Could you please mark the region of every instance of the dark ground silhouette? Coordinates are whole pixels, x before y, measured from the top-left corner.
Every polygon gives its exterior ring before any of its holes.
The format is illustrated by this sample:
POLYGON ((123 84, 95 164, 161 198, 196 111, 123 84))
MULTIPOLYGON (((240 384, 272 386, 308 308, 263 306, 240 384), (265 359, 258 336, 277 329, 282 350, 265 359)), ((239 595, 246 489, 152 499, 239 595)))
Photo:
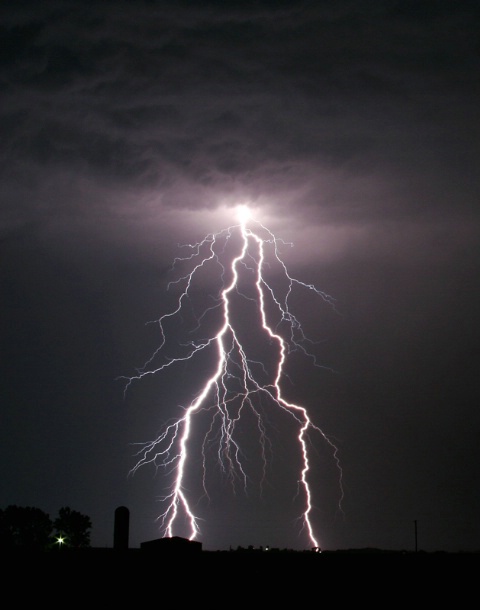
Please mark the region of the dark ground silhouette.
POLYGON ((203 551, 199 553, 150 553, 137 549, 119 550, 90 548, 49 553, 18 553, 2 558, 4 591, 13 585, 17 601, 22 594, 34 594, 36 606, 41 601, 64 606, 73 602, 90 606, 100 602, 122 606, 128 602, 143 607, 152 603, 162 606, 182 605, 231 609, 242 606, 246 608, 264 606, 295 607, 328 603, 327 605, 366 604, 369 609, 390 607, 395 600, 395 606, 444 604, 449 601, 457 607, 466 606, 477 593, 476 575, 480 553, 413 553, 391 552, 370 549, 316 553, 310 552, 274 552, 203 551))

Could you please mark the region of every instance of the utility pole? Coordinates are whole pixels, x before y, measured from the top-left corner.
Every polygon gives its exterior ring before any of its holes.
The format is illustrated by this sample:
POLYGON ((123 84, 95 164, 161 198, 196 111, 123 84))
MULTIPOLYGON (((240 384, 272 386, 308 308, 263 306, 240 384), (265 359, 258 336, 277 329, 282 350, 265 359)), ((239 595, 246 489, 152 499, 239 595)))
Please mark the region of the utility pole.
POLYGON ((417 542, 418 538, 417 537, 417 520, 414 520, 415 532, 415 552, 419 551, 418 550, 417 542))

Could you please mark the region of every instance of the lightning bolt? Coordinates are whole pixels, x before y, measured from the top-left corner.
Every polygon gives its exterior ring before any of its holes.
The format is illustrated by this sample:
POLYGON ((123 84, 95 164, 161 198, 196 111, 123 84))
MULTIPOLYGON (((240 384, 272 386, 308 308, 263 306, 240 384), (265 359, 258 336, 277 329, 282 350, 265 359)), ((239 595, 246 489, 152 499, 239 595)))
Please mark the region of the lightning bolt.
POLYGON ((138 460, 131 473, 148 464, 164 469, 172 478, 167 494, 160 499, 164 508, 158 519, 162 536, 174 536, 178 522, 187 523, 190 541, 200 536, 199 518, 195 513, 187 493, 186 476, 191 458, 189 448, 194 432, 195 418, 208 412, 210 419, 202 444, 203 489, 208 498, 206 471, 208 449, 213 443, 221 469, 234 487, 239 480, 246 493, 249 481, 238 430, 247 412, 253 415, 260 441, 262 469, 261 485, 266 477, 268 439, 263 405, 269 404, 287 414, 295 431, 301 466, 298 475, 298 491, 302 497, 302 513, 298 516, 307 532, 310 545, 320 551, 320 546, 312 524, 313 494, 309 476, 311 468, 309 454, 312 434, 319 435, 331 450, 339 473, 340 507, 343 498, 342 473, 337 448, 330 438, 312 422, 306 408, 288 401, 282 391, 282 383, 287 376, 286 369, 287 358, 293 351, 299 351, 319 366, 291 304, 293 291, 297 288, 311 292, 335 309, 334 299, 312 285, 291 277, 279 251, 286 244, 261 223, 252 219, 248 207, 242 205, 238 210, 238 223, 216 233, 207 235, 198 243, 186 246, 188 254, 174 259, 172 270, 179 274, 167 287, 178 286, 180 294, 173 309, 157 320, 161 338, 159 346, 133 377, 127 377, 125 392, 133 382, 162 372, 178 364, 214 352, 212 372, 190 404, 184 408, 181 417, 166 424, 154 440, 141 444, 136 456, 138 460), (190 337, 203 327, 210 328, 205 338, 190 339, 181 345, 182 353, 168 357, 170 327, 187 319, 191 322, 190 337), (213 302, 196 314, 192 305, 195 281, 209 282, 214 276, 217 281, 213 302), (260 332, 253 338, 240 329, 246 324, 239 314, 239 306, 250 306, 260 332), (250 354, 261 345, 265 357, 260 360, 250 354), (282 277, 282 289, 273 289, 272 271, 277 280, 282 277), (211 320, 212 315, 218 320, 215 326, 211 320))

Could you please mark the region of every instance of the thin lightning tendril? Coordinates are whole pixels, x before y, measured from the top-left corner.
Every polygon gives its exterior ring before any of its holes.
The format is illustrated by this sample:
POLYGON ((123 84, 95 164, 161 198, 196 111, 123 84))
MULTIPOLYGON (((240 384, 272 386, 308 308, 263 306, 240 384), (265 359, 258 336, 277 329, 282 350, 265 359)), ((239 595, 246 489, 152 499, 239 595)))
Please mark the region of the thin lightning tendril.
POLYGON ((174 478, 168 494, 160 498, 165 507, 158 519, 163 537, 172 537, 178 520, 184 518, 188 524, 190 541, 200 535, 199 518, 195 514, 186 492, 186 476, 194 417, 201 411, 212 412, 210 424, 202 444, 203 489, 208 498, 206 478, 206 455, 209 447, 216 442, 218 462, 234 487, 239 478, 246 493, 248 478, 242 459, 242 450, 235 433, 246 409, 254 415, 260 439, 264 481, 266 474, 268 440, 263 415, 255 401, 266 399, 291 417, 298 430, 297 437, 301 461, 298 484, 304 499, 301 517, 311 545, 320 550, 312 523, 313 497, 309 476, 310 469, 309 448, 311 433, 319 434, 331 449, 339 475, 340 498, 339 509, 343 498, 342 471, 338 457, 338 449, 328 436, 312 422, 306 408, 288 401, 282 393, 281 382, 286 376, 285 368, 288 354, 296 350, 311 358, 315 366, 319 366, 314 354, 306 348, 309 342, 299 321, 289 307, 294 286, 313 292, 334 309, 334 300, 311 284, 301 282, 290 275, 280 255, 279 244, 285 244, 263 225, 243 215, 238 224, 206 237, 197 244, 187 246, 190 252, 187 256, 174 258, 172 269, 182 265, 190 265, 192 269, 168 284, 183 286, 175 308, 157 320, 161 338, 160 345, 134 376, 127 378, 125 393, 133 382, 157 374, 182 361, 190 360, 202 352, 212 349, 216 350, 216 368, 181 417, 164 426, 162 432, 152 441, 140 444, 137 464, 131 469, 131 475, 147 463, 164 470, 174 478), (167 348, 167 324, 181 317, 190 299, 194 278, 214 265, 219 265, 221 285, 213 304, 205 308, 200 316, 195 316, 197 331, 208 313, 220 311, 220 328, 205 339, 191 340, 183 346, 185 355, 169 357, 164 354, 167 348), (269 380, 266 365, 249 357, 248 350, 236 325, 235 303, 238 299, 256 304, 262 330, 270 345, 276 346, 274 365, 269 380), (270 267, 266 259, 266 249, 273 254, 273 264, 278 265, 286 287, 281 298, 266 279, 270 267), (242 286, 243 275, 253 278, 253 297, 242 286), (269 323, 273 311, 277 320, 275 324, 269 323), (152 366, 158 358, 163 358, 160 365, 152 366), (229 249, 237 253, 226 256, 229 249), (230 260, 228 264, 222 262, 222 257, 230 260), (288 332, 280 333, 286 327, 288 332))

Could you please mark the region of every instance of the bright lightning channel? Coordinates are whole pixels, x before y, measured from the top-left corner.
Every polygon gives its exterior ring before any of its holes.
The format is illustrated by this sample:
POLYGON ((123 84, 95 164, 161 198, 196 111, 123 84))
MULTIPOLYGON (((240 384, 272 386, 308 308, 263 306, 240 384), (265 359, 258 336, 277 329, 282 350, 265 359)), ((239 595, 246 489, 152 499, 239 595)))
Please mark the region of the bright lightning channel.
POLYGON ((312 524, 313 494, 309 476, 311 466, 309 456, 310 436, 315 432, 330 446, 337 467, 340 492, 339 509, 343 498, 342 471, 338 457, 338 449, 328 436, 312 422, 306 408, 287 400, 282 391, 282 382, 287 375, 285 370, 288 355, 298 350, 312 359, 315 366, 319 366, 314 356, 307 348, 309 342, 291 308, 293 288, 310 291, 335 309, 334 300, 324 292, 291 276, 280 255, 280 245, 286 244, 259 222, 254 220, 248 206, 238 206, 237 211, 237 224, 205 237, 199 243, 186 245, 189 254, 174 259, 173 270, 184 264, 189 270, 168 285, 180 286, 180 294, 174 308, 157 320, 161 338, 160 345, 135 376, 128 377, 125 392, 133 382, 161 372, 183 361, 190 360, 211 349, 216 354, 212 373, 179 418, 166 425, 154 440, 140 444, 138 459, 130 474, 147 464, 163 468, 173 476, 169 491, 161 500, 164 508, 158 519, 162 536, 173 537, 180 521, 188 523, 189 539, 194 541, 200 534, 199 519, 187 494, 186 478, 189 464, 189 444, 194 434, 194 419, 201 413, 210 413, 210 424, 202 444, 203 488, 208 498, 205 473, 207 445, 215 440, 218 458, 223 472, 230 472, 232 484, 239 477, 246 492, 248 479, 242 458, 242 448, 236 432, 246 411, 253 413, 260 438, 264 473, 266 466, 266 427, 258 401, 266 400, 290 417, 295 428, 300 461, 298 485, 303 497, 302 513, 298 516, 307 532, 310 545, 320 551, 320 545, 312 524), (183 356, 166 356, 168 323, 181 318, 190 300, 194 279, 208 268, 218 276, 219 286, 213 305, 195 317, 197 330, 206 315, 215 312, 220 316, 216 329, 203 339, 188 341, 183 356), (259 327, 269 345, 274 347, 274 358, 268 374, 266 363, 253 359, 248 342, 240 330, 237 308, 238 300, 255 304, 259 327), (268 278, 272 265, 276 265, 284 282, 283 290, 274 289, 268 278), (157 366, 153 365, 160 357, 163 361, 157 366))

